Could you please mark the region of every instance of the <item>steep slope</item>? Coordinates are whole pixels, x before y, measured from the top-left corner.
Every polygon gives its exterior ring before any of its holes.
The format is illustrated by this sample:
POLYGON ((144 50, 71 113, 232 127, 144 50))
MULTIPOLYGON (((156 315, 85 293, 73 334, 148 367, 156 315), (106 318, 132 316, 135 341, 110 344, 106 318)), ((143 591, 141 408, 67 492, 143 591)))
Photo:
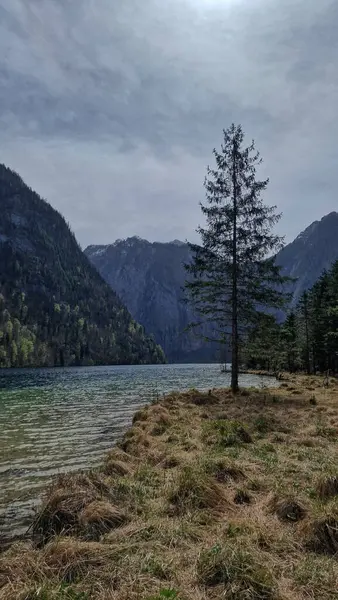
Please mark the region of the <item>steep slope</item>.
POLYGON ((183 288, 186 276, 183 264, 190 261, 189 247, 178 240, 170 243, 152 243, 136 237, 125 240, 119 240, 110 246, 90 246, 84 251, 104 278, 125 302, 134 318, 142 324, 148 332, 152 332, 156 340, 163 348, 170 362, 202 362, 216 359, 218 351, 214 344, 207 344, 193 334, 184 332, 185 328, 194 319, 190 307, 183 302, 183 288))
MULTIPOLYGON (((212 345, 206 346, 203 341, 182 333, 187 324, 193 319, 191 311, 182 301, 182 288, 186 277, 183 264, 190 260, 188 245, 176 240, 171 243, 151 243, 135 237, 124 240, 119 240, 110 246, 90 246, 84 251, 89 258, 112 288, 119 294, 133 315, 148 331, 153 333, 157 342, 162 345, 170 361, 214 360, 219 357, 219 351, 212 345)), ((286 274, 298 280, 289 287, 292 294, 292 305, 296 304, 302 292, 313 285, 324 270, 329 268, 334 261, 338 259, 338 214, 334 212, 313 223, 290 244, 285 247, 277 256, 277 262, 286 274)))
POLYGON ((104 281, 85 256, 61 215, 23 183, 20 176, 0 164, 0 366, 6 367, 15 366, 148 363, 164 361, 164 354, 151 338, 145 336, 143 328, 133 321, 128 311, 117 296, 104 281))
POLYGON ((338 212, 333 212, 323 217, 320 221, 315 221, 300 234, 297 238, 278 253, 276 261, 283 269, 283 273, 297 280, 291 286, 292 300, 290 305, 295 306, 303 291, 313 286, 324 270, 328 270, 334 261, 338 260, 338 212))

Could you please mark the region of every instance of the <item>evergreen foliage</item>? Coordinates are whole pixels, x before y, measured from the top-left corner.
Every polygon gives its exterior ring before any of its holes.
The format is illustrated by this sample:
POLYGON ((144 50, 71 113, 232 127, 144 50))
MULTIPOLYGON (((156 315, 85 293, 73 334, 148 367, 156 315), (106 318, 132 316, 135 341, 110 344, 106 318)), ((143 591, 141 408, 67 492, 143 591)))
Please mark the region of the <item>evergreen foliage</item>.
POLYGON ((4 166, 0 166, 0 367, 89 365, 100 364, 139 364, 165 362, 163 351, 151 338, 146 336, 142 327, 134 321, 120 300, 89 262, 62 216, 23 183, 19 176, 4 166))
POLYGON ((292 372, 300 370, 312 373, 329 371, 333 374, 338 373, 338 261, 336 261, 328 272, 326 270, 311 289, 303 293, 294 312, 290 312, 284 323, 278 325, 272 317, 267 327, 263 328, 263 320, 259 325, 254 333, 248 339, 244 353, 247 364, 251 367, 272 370, 284 369, 292 372), (274 351, 267 355, 266 347, 274 347, 274 351))
POLYGON ((280 249, 282 241, 280 237, 272 233, 272 228, 281 216, 275 213, 275 208, 264 205, 261 196, 268 184, 268 180, 260 181, 256 179, 256 171, 261 162, 259 155, 256 151, 254 141, 249 147, 244 147, 244 134, 242 128, 233 124, 229 129, 223 131, 224 137, 220 152, 214 150, 216 165, 214 169, 208 167, 205 185, 207 203, 201 206, 202 212, 206 220, 206 227, 199 227, 197 231, 201 237, 202 245, 190 244, 194 259, 186 268, 190 277, 185 286, 196 313, 201 317, 201 321, 191 326, 197 326, 206 321, 215 324, 215 342, 224 342, 231 323, 232 375, 231 387, 235 393, 238 389, 239 351, 240 336, 246 336, 251 327, 255 326, 268 307, 282 307, 285 301, 280 287, 286 279, 280 275, 280 268, 275 263, 275 258, 269 256, 280 249))

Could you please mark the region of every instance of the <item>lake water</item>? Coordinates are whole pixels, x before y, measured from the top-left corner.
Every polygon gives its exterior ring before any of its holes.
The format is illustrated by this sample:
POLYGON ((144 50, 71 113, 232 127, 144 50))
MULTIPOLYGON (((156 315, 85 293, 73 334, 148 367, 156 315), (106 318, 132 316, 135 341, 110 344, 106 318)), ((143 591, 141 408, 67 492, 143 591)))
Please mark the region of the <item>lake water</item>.
MULTIPOLYGON (((229 385, 230 376, 221 372, 219 365, 157 365, 153 366, 93 367, 85 368, 0 370, 0 538, 23 533, 31 521, 34 507, 38 504, 40 493, 53 476, 61 472, 91 467, 100 464, 104 454, 130 425, 134 412, 140 407, 162 394, 173 390, 204 389, 229 385)), ((262 377, 242 374, 239 384, 244 387, 262 385, 262 377)), ((264 385, 268 386, 276 383, 274 379, 264 378, 264 385)))

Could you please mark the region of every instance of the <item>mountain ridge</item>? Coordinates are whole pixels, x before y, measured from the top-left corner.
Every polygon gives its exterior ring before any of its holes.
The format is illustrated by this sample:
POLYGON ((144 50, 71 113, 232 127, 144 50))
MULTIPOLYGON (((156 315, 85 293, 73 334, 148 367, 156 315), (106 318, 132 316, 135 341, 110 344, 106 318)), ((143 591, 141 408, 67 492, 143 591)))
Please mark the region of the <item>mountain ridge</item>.
POLYGON ((75 237, 63 217, 43 199, 26 185, 19 175, 4 165, 0 165, 0 366, 59 366, 89 364, 133 364, 164 361, 164 354, 151 337, 145 336, 143 327, 135 322, 117 294, 106 283, 82 251, 75 237))
POLYGON ((201 362, 216 360, 217 350, 215 344, 207 343, 192 333, 184 333, 185 329, 194 318, 192 310, 184 301, 184 287, 185 277, 184 263, 190 262, 190 251, 186 243, 166 242, 149 242, 133 236, 106 246, 90 246, 84 251, 104 278, 126 303, 132 315, 136 315, 147 331, 153 333, 155 339, 163 348, 167 357, 170 362, 201 362))
POLYGON ((321 275, 324 270, 328 270, 338 257, 338 212, 332 211, 319 220, 312 223, 307 227, 296 237, 294 241, 288 244, 277 254, 276 261, 282 268, 283 274, 298 279, 289 287, 292 295, 291 308, 296 305, 302 293, 306 290, 311 288, 321 275))
MULTIPOLYGON (((108 245, 90 246, 85 249, 86 254, 112 288, 116 290, 128 307, 133 316, 154 334, 156 341, 164 347, 169 360, 186 361, 191 357, 203 357, 207 360, 218 360, 218 349, 211 345, 206 348, 202 340, 190 338, 182 332, 193 319, 192 311, 182 303, 182 290, 186 276, 183 265, 191 259, 188 244, 175 240, 171 242, 150 242, 135 235, 108 245)), ((328 269, 334 261, 338 259, 338 212, 332 212, 307 226, 291 243, 285 246, 276 256, 276 261, 282 268, 284 274, 298 279, 288 287, 291 294, 291 308, 296 305, 303 291, 311 287, 320 276, 324 269, 328 269)))

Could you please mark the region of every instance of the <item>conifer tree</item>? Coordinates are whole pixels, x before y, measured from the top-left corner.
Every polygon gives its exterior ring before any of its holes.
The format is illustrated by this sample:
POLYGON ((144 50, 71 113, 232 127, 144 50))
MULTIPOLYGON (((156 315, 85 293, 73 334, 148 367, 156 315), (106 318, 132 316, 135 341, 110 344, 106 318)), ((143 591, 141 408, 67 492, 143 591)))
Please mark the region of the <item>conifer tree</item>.
POLYGON ((310 349, 310 326, 309 303, 309 296, 308 291, 304 291, 299 301, 297 308, 297 313, 299 332, 301 351, 301 361, 305 368, 307 374, 311 374, 311 365, 310 358, 311 354, 310 349))
POLYGON ((281 334, 280 347, 283 363, 288 371, 292 373, 299 369, 301 361, 300 356, 300 350, 298 332, 298 325, 295 312, 290 312, 287 317, 281 328, 281 334))
POLYGON ((280 285, 285 281, 271 256, 280 249, 283 240, 271 230, 281 216, 276 213, 276 207, 269 207, 263 203, 261 196, 268 184, 268 180, 260 181, 256 179, 256 172, 261 160, 253 142, 248 147, 244 147, 244 133, 241 126, 232 124, 228 129, 223 131, 224 137, 220 151, 214 150, 216 165, 213 169, 208 167, 205 185, 207 203, 201 206, 202 212, 206 220, 206 226, 196 229, 201 238, 202 245, 190 244, 193 257, 191 264, 186 266, 189 278, 186 284, 187 291, 196 313, 202 321, 208 321, 215 324, 215 341, 220 342, 224 337, 225 332, 229 332, 231 340, 232 360, 231 386, 235 394, 238 390, 239 352, 239 338, 257 321, 257 317, 269 307, 281 307, 284 300, 280 285))

